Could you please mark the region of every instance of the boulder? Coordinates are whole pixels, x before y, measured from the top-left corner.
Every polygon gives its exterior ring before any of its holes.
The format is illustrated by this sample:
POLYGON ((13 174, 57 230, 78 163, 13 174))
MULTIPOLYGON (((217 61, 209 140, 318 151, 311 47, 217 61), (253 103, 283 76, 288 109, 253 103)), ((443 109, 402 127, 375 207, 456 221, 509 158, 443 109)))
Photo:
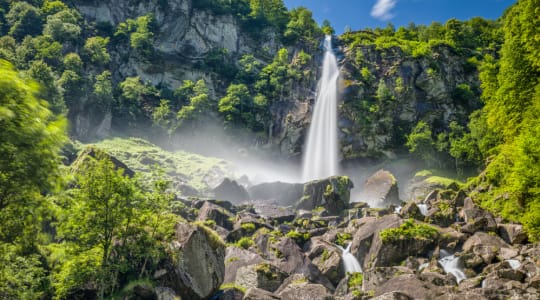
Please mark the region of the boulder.
POLYGON ((411 297, 406 294, 399 292, 393 292, 395 291, 391 292, 385 293, 379 296, 372 298, 372 300, 411 300, 416 299, 411 297))
POLYGON ((235 180, 231 180, 226 178, 212 190, 216 198, 220 200, 224 200, 229 201, 233 203, 240 203, 250 200, 249 195, 244 187, 238 184, 235 180))
POLYGON ((233 225, 234 215, 225 208, 212 203, 208 201, 205 201, 202 207, 199 209, 198 220, 203 221, 211 220, 215 221, 216 225, 220 226, 228 230, 233 230, 233 225))
POLYGON ((386 293, 393 292, 399 292, 408 296, 414 299, 435 299, 436 292, 436 288, 433 284, 419 280, 414 275, 410 274, 405 274, 394 277, 390 279, 375 289, 375 296, 380 296, 386 293))
POLYGON ((507 243, 512 244, 520 244, 526 242, 528 238, 527 235, 523 229, 523 226, 518 224, 498 224, 497 227, 499 236, 501 236, 507 243))
POLYGON ((242 300, 244 297, 244 292, 240 290, 237 288, 228 288, 220 292, 212 297, 213 300, 242 300))
POLYGON ((402 203, 399 199, 399 195, 397 182, 393 174, 385 170, 379 170, 365 181, 363 189, 358 197, 361 201, 368 202, 373 207, 385 207, 391 204, 398 206, 402 203))
POLYGON ((285 206, 293 205, 302 197, 304 188, 304 184, 290 183, 286 183, 277 181, 279 182, 263 183, 255 185, 248 188, 249 197, 253 200, 263 200, 266 202, 271 202, 285 206))
POLYGON ((379 232, 385 229, 390 228, 397 227, 402 224, 403 220, 398 216, 394 214, 387 215, 380 218, 372 217, 367 217, 359 219, 354 222, 351 222, 351 231, 354 231, 353 239, 350 251, 359 261, 363 269, 365 270, 371 267, 371 259, 369 254, 372 253, 371 249, 376 239, 380 239, 379 232))
POLYGON ((171 257, 164 264, 166 270, 156 272, 155 278, 159 285, 172 288, 176 294, 185 299, 206 299, 218 290, 223 281, 225 273, 225 245, 217 235, 206 227, 184 223, 177 223, 175 237, 170 246, 171 257))
POLYGON ((415 202, 411 201, 405 204, 401 209, 400 213, 403 217, 404 218, 413 218, 420 221, 423 221, 425 217, 421 212, 421 211, 415 202))
POLYGON ((471 252, 481 257, 485 264, 490 264, 496 256, 500 252, 501 248, 511 248, 511 246, 505 243, 502 239, 497 236, 491 235, 484 232, 477 232, 472 236, 464 243, 463 248, 463 252, 471 252))
POLYGON ((353 186, 352 180, 345 176, 334 176, 326 179, 313 181, 309 182, 304 185, 303 195, 301 199, 297 204, 297 209, 312 210, 317 207, 322 206, 331 214, 335 215, 339 214, 348 207, 350 198, 350 191, 353 186))
MULTIPOLYGON (((467 223, 483 223, 487 224, 479 229, 486 231, 495 231, 497 228, 497 224, 492 214, 477 206, 470 197, 464 198, 464 204, 463 208, 460 213, 460 217, 467 223), (484 218, 486 220, 480 220, 484 218)), ((479 227, 475 225, 474 227, 479 227)))
POLYGON ((176 300, 179 298, 178 297, 174 291, 171 288, 159 286, 155 288, 155 291, 157 296, 157 300, 176 300))
POLYGON ((293 208, 280 206, 279 205, 267 204, 255 203, 254 206, 256 213, 271 221, 275 221, 275 223, 279 224, 287 222, 292 222, 296 216, 296 213, 293 208))
POLYGON ((230 283, 235 282, 237 273, 240 268, 251 265, 262 263, 264 260, 259 254, 234 246, 229 246, 226 250, 225 263, 226 269, 225 267, 224 283, 230 283))
POLYGON ((238 270, 236 277, 235 284, 247 288, 251 288, 253 287, 266 290, 272 292, 276 291, 283 281, 287 276, 284 272, 280 271, 277 267, 268 263, 264 262, 259 264, 242 267, 238 270))
MULTIPOLYGON (((293 279, 295 280, 290 280, 288 284, 284 287, 281 287, 278 293, 282 300, 326 300, 329 296, 327 289, 323 285, 310 283, 306 278, 293 279)), ((292 276, 298 277, 298 275, 294 275, 292 276)))
POLYGON ((392 267, 381 267, 373 268, 366 270, 363 274, 364 278, 363 283, 363 290, 367 291, 374 290, 392 278, 397 274, 414 274, 414 271, 408 268, 399 266, 392 267))
POLYGON ((342 262, 341 252, 334 246, 328 243, 329 242, 324 242, 319 239, 316 240, 312 239, 311 251, 309 253, 309 257, 315 266, 319 267, 318 268, 325 277, 329 279, 331 283, 335 286, 337 286, 339 282, 345 275, 345 271, 342 262))
POLYGON ((280 300, 281 298, 274 294, 268 291, 261 289, 255 288, 251 288, 246 291, 243 300, 280 300))

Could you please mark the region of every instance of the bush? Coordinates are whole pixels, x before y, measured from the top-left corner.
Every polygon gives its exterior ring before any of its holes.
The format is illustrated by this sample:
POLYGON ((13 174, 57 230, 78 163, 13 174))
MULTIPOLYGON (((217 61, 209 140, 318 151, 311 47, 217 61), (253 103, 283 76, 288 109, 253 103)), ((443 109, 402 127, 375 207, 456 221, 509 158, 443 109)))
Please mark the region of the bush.
POLYGON ((237 241, 235 245, 240 248, 247 249, 253 245, 254 243, 252 239, 248 237, 242 237, 241 239, 237 241))
POLYGON ((379 234, 383 242, 390 242, 400 240, 422 239, 425 240, 433 240, 437 238, 439 233, 437 229, 432 226, 425 224, 421 224, 415 223, 414 219, 409 219, 403 223, 400 227, 396 228, 391 228, 382 230, 379 234))

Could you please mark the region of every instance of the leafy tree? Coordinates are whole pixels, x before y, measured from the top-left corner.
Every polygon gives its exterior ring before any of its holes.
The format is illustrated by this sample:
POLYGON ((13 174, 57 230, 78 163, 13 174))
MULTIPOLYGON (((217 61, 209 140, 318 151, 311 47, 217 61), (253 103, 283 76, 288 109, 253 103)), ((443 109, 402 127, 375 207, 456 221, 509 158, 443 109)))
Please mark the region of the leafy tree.
POLYGON ((203 79, 199 79, 193 86, 188 82, 184 82, 184 84, 181 88, 186 94, 189 98, 189 104, 184 106, 178 111, 177 116, 177 126, 180 127, 186 123, 190 123, 194 126, 195 121, 212 110, 212 107, 205 81, 203 79))
POLYGON ((9 242, 19 241, 24 248, 29 248, 36 242, 35 235, 39 231, 40 211, 44 201, 41 195, 53 189, 59 177, 58 167, 60 162, 59 151, 65 140, 65 119, 54 117, 48 108, 46 102, 36 99, 37 85, 32 82, 25 80, 6 62, 2 61, 0 65, 0 142, 0 197, 0 241, 9 242))
POLYGON ((18 40, 22 40, 25 36, 30 35, 32 36, 40 34, 42 30, 42 23, 41 14, 37 8, 24 1, 19 2, 14 2, 10 10, 6 16, 7 21, 10 26, 9 34, 18 40))
POLYGON ((56 41, 63 42, 71 41, 72 42, 76 42, 79 38, 82 30, 79 24, 81 17, 76 10, 69 9, 60 11, 53 15, 48 16, 43 32, 45 35, 49 35, 53 37, 56 41))
POLYGON ((72 53, 65 54, 63 62, 64 68, 64 69, 73 71, 79 74, 82 71, 83 65, 82 61, 80 57, 77 53, 72 53))
POLYGON ((155 109, 152 114, 153 124, 165 130, 170 130, 173 126, 173 114, 170 105, 170 101, 165 99, 161 99, 160 101, 160 105, 156 108, 155 109))
POLYGON ((100 74, 96 75, 95 79, 94 90, 93 94, 97 97, 99 104, 103 111, 109 111, 114 100, 113 95, 112 83, 111 78, 111 72, 107 70, 100 74))
POLYGON ((423 121, 419 121, 410 134, 407 136, 407 140, 406 145, 409 149, 409 151, 423 160, 429 165, 433 165, 434 162, 436 162, 436 154, 435 143, 433 139, 431 129, 427 123, 423 121))
POLYGON ((292 44, 299 40, 303 41, 309 45, 316 45, 318 36, 322 34, 317 23, 313 20, 312 13, 310 10, 304 7, 299 7, 294 9, 289 12, 289 21, 286 26, 284 37, 286 41, 292 44))
POLYGON ((48 66, 45 62, 41 61, 34 61, 30 67, 28 71, 28 75, 33 79, 40 84, 39 92, 37 96, 48 101, 50 105, 52 111, 57 114, 64 113, 66 112, 66 108, 62 94, 59 89, 56 83, 54 74, 52 68, 48 66))
POLYGON ((110 62, 110 56, 106 48, 109 42, 109 38, 105 38, 97 36, 95 37, 91 37, 86 40, 84 47, 85 52, 91 62, 102 64, 106 64, 110 62))
POLYGON ((232 84, 227 88, 227 93, 219 102, 218 106, 219 112, 223 115, 226 122, 235 123, 241 123, 244 114, 248 108, 250 108, 251 97, 250 93, 248 89, 245 85, 241 84, 232 84))

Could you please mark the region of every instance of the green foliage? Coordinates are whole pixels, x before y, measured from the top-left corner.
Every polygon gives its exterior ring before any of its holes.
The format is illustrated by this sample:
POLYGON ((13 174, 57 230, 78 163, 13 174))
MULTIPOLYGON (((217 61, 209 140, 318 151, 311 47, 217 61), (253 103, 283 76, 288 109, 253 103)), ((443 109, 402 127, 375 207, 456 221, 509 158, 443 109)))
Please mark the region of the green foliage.
POLYGON ((296 42, 301 41, 309 45, 316 45, 318 37, 320 39, 321 31, 318 25, 313 19, 311 11, 304 7, 299 7, 294 9, 289 12, 289 22, 287 23, 284 35, 285 40, 291 44, 296 42))
POLYGON ((335 243, 343 247, 346 247, 348 243, 352 241, 352 235, 349 233, 343 232, 345 233, 337 233, 335 243))
POLYGON ((9 11, 6 15, 6 19, 10 27, 9 34, 19 41, 28 35, 33 36, 41 33, 42 27, 42 19, 41 14, 37 8, 26 2, 22 1, 18 2, 14 2, 9 11))
POLYGON ((431 165, 436 161, 435 152, 435 143, 433 140, 432 133, 431 129, 427 123, 423 121, 419 121, 410 134, 407 137, 407 141, 406 145, 409 149, 409 151, 423 160, 429 165, 431 165))
POLYGON ((296 230, 291 230, 285 235, 288 237, 294 240, 297 244, 301 246, 310 239, 310 235, 309 232, 300 232, 296 230))
POLYGON ((247 249, 253 245, 254 243, 252 239, 253 238, 247 237, 243 237, 235 243, 236 246, 240 248, 247 249))
POLYGON ((184 105, 178 112, 176 116, 178 128, 188 124, 197 125, 197 120, 201 121, 203 115, 207 115, 210 111, 214 110, 213 104, 209 96, 205 81, 201 79, 194 84, 190 81, 184 81, 183 86, 179 88, 177 94, 188 101, 189 101, 189 105, 184 105))
POLYGON ((426 224, 416 223, 413 219, 409 219, 403 223, 400 227, 396 228, 390 228, 382 230, 379 234, 383 242, 394 242, 400 240, 411 240, 415 239, 430 240, 435 240, 439 234, 437 229, 432 226, 426 224))
POLYGON ((110 56, 106 48, 109 42, 109 38, 105 38, 97 36, 95 37, 91 37, 86 40, 84 47, 85 52, 90 61, 94 63, 102 64, 106 64, 110 62, 110 56))
POLYGON ((42 298, 45 294, 44 284, 46 271, 43 267, 39 256, 34 254, 25 256, 20 255, 18 249, 13 244, 5 244, 0 242, 0 298, 5 299, 37 299, 42 298))
POLYGON ((243 229, 249 234, 253 233, 255 231, 256 227, 254 223, 248 222, 249 223, 245 223, 241 224, 241 228, 243 229))
POLYGON ((362 289, 363 281, 364 278, 362 273, 356 272, 351 274, 350 275, 350 276, 347 283, 350 290, 355 289, 361 290, 362 289))
POLYGON ((53 39, 60 42, 77 42, 80 37, 82 30, 79 24, 82 18, 79 13, 75 10, 71 9, 67 9, 58 12, 53 15, 48 15, 46 23, 43 30, 43 34, 52 36, 53 39))
POLYGON ((96 74, 93 92, 93 94, 97 97, 97 101, 101 109, 105 112, 109 111, 111 107, 114 100, 113 96, 113 92, 111 76, 111 72, 107 70, 97 75, 96 74))
POLYGON ((222 98, 219 102, 218 107, 219 112, 223 115, 226 121, 232 123, 240 123, 244 118, 244 113, 251 105, 252 99, 250 93, 248 89, 245 85, 241 84, 232 84, 227 88, 227 92, 226 96, 222 98))
POLYGON ((26 248, 36 242, 35 235, 38 230, 42 215, 43 201, 43 194, 52 191, 56 184, 59 177, 60 149, 66 140, 65 130, 66 124, 63 118, 53 116, 46 103, 34 97, 39 89, 35 83, 24 79, 5 61, 0 61, 0 142, 0 207, 0 241, 9 242, 20 241, 26 248))
POLYGON ((66 112, 66 107, 60 90, 55 81, 54 74, 52 68, 48 66, 45 62, 41 61, 34 61, 30 66, 30 68, 27 73, 28 73, 29 77, 36 81, 40 86, 39 91, 37 95, 39 98, 47 100, 53 113, 58 114, 66 112))

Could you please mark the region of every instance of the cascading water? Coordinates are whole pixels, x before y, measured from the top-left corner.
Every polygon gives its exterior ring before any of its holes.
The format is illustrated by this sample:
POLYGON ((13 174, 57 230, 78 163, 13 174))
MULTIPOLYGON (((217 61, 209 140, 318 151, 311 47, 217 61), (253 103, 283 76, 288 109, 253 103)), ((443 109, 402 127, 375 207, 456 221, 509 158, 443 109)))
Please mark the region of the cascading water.
POLYGON ((337 125, 337 84, 339 75, 339 71, 336 58, 332 49, 332 40, 331 36, 326 36, 324 43, 325 53, 323 64, 322 76, 319 83, 319 89, 312 118, 303 160, 303 178, 304 182, 313 180, 326 178, 338 174, 338 140, 337 136, 338 132, 337 125))
POLYGON ((456 256, 449 253, 445 250, 441 249, 440 254, 442 258, 438 261, 441 265, 447 274, 451 274, 455 277, 458 284, 463 280, 467 278, 463 271, 463 264, 460 257, 456 257, 456 256))
POLYGON ((336 245, 342 252, 342 259, 344 263, 346 273, 362 272, 362 268, 361 268, 360 264, 356 258, 351 252, 350 254, 350 248, 352 243, 349 243, 347 247, 345 248, 342 247, 338 245, 336 245))
POLYGON ((419 209, 422 215, 427 216, 428 211, 428 207, 427 204, 417 204, 417 206, 419 209))

